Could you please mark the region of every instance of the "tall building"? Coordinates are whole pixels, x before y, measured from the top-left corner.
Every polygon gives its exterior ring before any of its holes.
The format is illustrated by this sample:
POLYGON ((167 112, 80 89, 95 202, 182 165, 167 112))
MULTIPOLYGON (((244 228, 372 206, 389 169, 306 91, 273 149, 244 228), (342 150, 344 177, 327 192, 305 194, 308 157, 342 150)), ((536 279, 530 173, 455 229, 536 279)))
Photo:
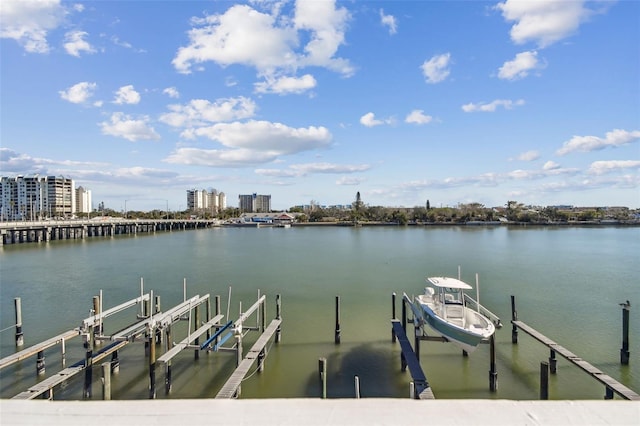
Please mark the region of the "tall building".
POLYGON ((200 190, 192 189, 187 191, 187 209, 193 212, 202 212, 200 213, 208 212, 215 215, 226 208, 226 195, 222 192, 218 193, 217 189, 210 189, 210 192, 204 189, 200 190))
POLYGON ((2 177, 0 181, 0 219, 5 220, 35 220, 58 217, 72 217, 76 210, 76 193, 73 179, 57 176, 44 176, 34 175, 30 176, 2 177))
POLYGON ((241 212, 268 213, 271 211, 271 195, 259 195, 255 193, 248 195, 239 195, 239 208, 241 212))
POLYGON ((92 212, 92 207, 91 190, 87 190, 81 186, 76 189, 76 212, 78 213, 87 214, 92 212))

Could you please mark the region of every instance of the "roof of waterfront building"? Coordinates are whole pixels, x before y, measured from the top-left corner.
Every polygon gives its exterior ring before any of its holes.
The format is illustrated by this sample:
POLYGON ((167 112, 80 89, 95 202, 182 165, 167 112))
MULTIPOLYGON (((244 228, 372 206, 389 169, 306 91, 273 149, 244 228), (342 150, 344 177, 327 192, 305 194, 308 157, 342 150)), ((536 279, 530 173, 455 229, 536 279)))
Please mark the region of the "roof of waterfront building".
POLYGON ((48 401, 44 400, 24 401, 0 400, 0 417, 2 425, 19 425, 82 426, 159 424, 256 425, 348 425, 352 426, 428 424, 433 425, 581 425, 638 425, 640 420, 640 403, 620 400, 539 401, 493 400, 423 400, 380 398, 346 399, 253 399, 225 400, 215 399, 96 401, 48 401))

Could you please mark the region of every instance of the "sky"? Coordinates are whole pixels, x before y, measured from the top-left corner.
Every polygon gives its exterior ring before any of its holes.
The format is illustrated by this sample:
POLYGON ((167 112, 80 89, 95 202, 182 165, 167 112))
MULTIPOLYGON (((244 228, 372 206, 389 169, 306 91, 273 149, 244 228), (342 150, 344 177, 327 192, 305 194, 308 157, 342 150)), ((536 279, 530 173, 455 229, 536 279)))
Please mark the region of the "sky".
POLYGON ((437 207, 476 202, 492 208, 514 200, 526 205, 623 206, 640 209, 640 1, 527 0, 483 1, 169 1, 116 1, 2 0, 0 7, 0 175, 53 175, 73 178, 76 185, 91 190, 94 208, 101 202, 115 210, 186 210, 186 190, 200 189, 224 191, 229 207, 237 207, 239 194, 271 195, 273 209, 283 210, 302 204, 351 205, 359 191, 362 201, 369 206, 437 207))

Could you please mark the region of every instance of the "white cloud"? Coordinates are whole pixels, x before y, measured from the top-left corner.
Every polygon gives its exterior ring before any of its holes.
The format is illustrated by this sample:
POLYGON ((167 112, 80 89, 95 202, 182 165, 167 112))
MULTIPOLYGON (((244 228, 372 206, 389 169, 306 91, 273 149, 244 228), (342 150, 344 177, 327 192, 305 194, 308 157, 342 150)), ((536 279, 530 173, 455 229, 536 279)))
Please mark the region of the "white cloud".
POLYGON ((543 166, 543 170, 547 171, 550 170, 556 170, 560 168, 561 166, 557 163, 553 161, 547 161, 543 166))
POLYGON ((420 124, 426 124, 430 123, 433 119, 433 117, 429 115, 424 114, 423 110, 414 110, 409 113, 405 119, 405 123, 420 124))
POLYGON ((449 68, 451 57, 450 52, 445 54, 437 55, 424 62, 421 67, 424 76, 425 76, 427 83, 438 83, 444 81, 449 76, 450 72, 449 68))
POLYGON ((271 14, 259 12, 248 5, 233 5, 225 13, 192 19, 193 28, 188 32, 190 44, 179 48, 172 62, 175 68, 182 73, 190 73, 193 65, 205 62, 212 61, 222 66, 237 64, 255 67, 260 76, 271 76, 291 72, 306 66, 320 66, 336 71, 344 75, 352 74, 353 70, 348 61, 334 56, 338 49, 344 42, 344 33, 349 15, 345 8, 337 9, 334 1, 298 2, 295 7, 295 17, 291 17, 279 15, 281 8, 273 7, 271 14), (299 51, 299 39, 309 39, 308 43, 299 51))
POLYGON ((115 94, 115 98, 113 102, 116 104, 138 104, 141 98, 139 93, 135 90, 133 85, 128 85, 119 88, 115 94))
POLYGON ((159 140, 160 136, 156 132, 149 124, 149 118, 145 116, 138 119, 134 119, 129 116, 121 112, 117 112, 112 114, 109 122, 105 122, 99 123, 103 134, 123 138, 133 142, 141 140, 159 140))
POLYGON ((241 97, 236 98, 225 98, 219 99, 212 103, 211 101, 200 99, 195 99, 184 105, 169 105, 168 108, 171 112, 161 115, 160 121, 174 127, 189 127, 200 126, 212 123, 237 120, 247 118, 254 116, 256 108, 255 102, 249 98, 241 97))
POLYGON ((68 54, 73 55, 71 56, 79 57, 81 52, 85 52, 90 54, 97 52, 84 38, 88 36, 88 33, 81 31, 70 31, 65 34, 65 40, 64 47, 68 54))
POLYGON ((517 160, 522 161, 533 161, 539 158, 540 155, 539 155, 538 151, 532 150, 521 153, 522 154, 518 155, 517 160))
POLYGON ((494 112, 500 106, 506 109, 511 109, 516 106, 521 106, 525 104, 524 100, 519 100, 515 101, 509 100, 495 100, 489 103, 476 103, 478 104, 471 103, 463 105, 462 108, 464 112, 494 112))
POLYGON ((362 184, 364 180, 365 179, 351 176, 345 176, 340 178, 336 181, 336 185, 345 186, 354 186, 362 184))
POLYGON ((617 147, 640 140, 640 130, 628 131, 619 129, 615 129, 606 133, 604 138, 593 136, 574 136, 568 141, 563 144, 563 147, 556 151, 556 155, 564 155, 575 151, 588 152, 603 149, 607 147, 617 147))
POLYGON ((505 20, 509 22, 514 22, 510 32, 512 41, 518 45, 529 41, 535 41, 541 49, 575 33, 581 24, 588 20, 595 12, 585 7, 585 0, 553 0, 539 1, 508 0, 495 6, 502 14, 505 20))
POLYGON ((255 173, 260 175, 274 177, 300 177, 312 174, 329 174, 354 173, 366 171, 370 169, 370 166, 365 164, 357 165, 348 165, 329 163, 307 163, 305 164, 292 164, 287 170, 279 169, 256 169, 255 173))
POLYGON ((316 87, 317 82, 313 76, 309 74, 306 74, 298 78, 294 77, 267 78, 266 81, 255 83, 255 91, 258 93, 270 93, 281 94, 281 95, 290 93, 299 94, 316 87))
POLYGON ((397 25, 396 18, 392 15, 385 15, 383 9, 380 9, 379 13, 380 13, 381 24, 388 27, 389 29, 389 33, 392 35, 397 33, 397 25))
POLYGON ((171 98, 179 98, 180 96, 180 94, 178 90, 174 87, 167 87, 169 88, 165 88, 162 93, 167 95, 171 98))
POLYGON ((530 71, 541 67, 538 62, 537 51, 525 51, 517 54, 513 60, 505 62, 502 67, 499 68, 498 76, 500 79, 513 80, 521 79, 527 77, 530 71))
POLYGON ((328 129, 321 127, 293 128, 280 123, 252 120, 247 122, 219 123, 212 126, 199 128, 192 131, 193 135, 206 137, 223 145, 226 149, 213 149, 179 148, 164 160, 170 163, 181 164, 193 164, 217 167, 231 167, 255 165, 275 161, 279 157, 328 147, 331 143, 332 136, 328 129))
POLYGON ((59 27, 63 22, 66 12, 59 0, 1 0, 0 5, 0 38, 8 38, 16 40, 29 53, 47 53, 50 49, 47 39, 47 33, 59 27))
POLYGON ((97 87, 96 83, 85 82, 81 82, 72 86, 65 90, 59 92, 61 98, 72 103, 79 104, 83 104, 87 102, 93 95, 97 87))
POLYGON ((640 169, 640 161, 636 160, 611 160, 607 161, 596 161, 591 164, 588 173, 593 174, 599 175, 613 172, 622 170, 633 169, 640 169))
POLYGON ((373 112, 369 112, 364 115, 360 118, 360 123, 365 126, 368 127, 373 127, 375 126, 384 124, 384 121, 376 119, 375 120, 375 115, 373 112))

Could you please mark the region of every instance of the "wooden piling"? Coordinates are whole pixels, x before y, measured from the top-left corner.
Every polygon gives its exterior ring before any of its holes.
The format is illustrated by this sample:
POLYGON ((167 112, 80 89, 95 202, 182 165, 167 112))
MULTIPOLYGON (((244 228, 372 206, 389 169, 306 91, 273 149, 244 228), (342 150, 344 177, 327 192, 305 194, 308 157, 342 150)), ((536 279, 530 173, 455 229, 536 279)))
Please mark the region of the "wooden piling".
POLYGON ((46 374, 45 373, 45 361, 44 350, 40 350, 42 351, 38 351, 37 355, 36 366, 36 371, 38 376, 46 374))
POLYGON ((556 374, 557 372, 557 365, 556 352, 554 349, 550 349, 550 353, 549 360, 548 359, 550 372, 552 374, 556 374))
POLYGON ((357 375, 354 377, 355 393, 355 397, 356 399, 360 399, 360 385, 359 378, 357 375))
POLYGON ((496 392, 498 387, 497 380, 496 356, 495 345, 495 333, 490 336, 490 360, 489 383, 489 388, 491 392, 496 392))
MULTIPOLYGON (((515 303, 515 296, 511 294, 511 303, 512 321, 517 321, 517 313, 515 303)), ((512 323, 512 343, 517 345, 518 341, 518 330, 516 325, 512 323)))
MULTIPOLYGON (((94 349, 98 343, 98 338, 101 334, 102 331, 99 322, 99 324, 93 327, 93 343, 94 349)), ((100 315, 100 300, 99 296, 93 296, 93 311, 94 315, 100 315)))
MULTIPOLYGON (((207 324, 211 319, 211 298, 207 298, 205 310, 205 317, 207 324)), ((211 329, 209 328, 206 333, 206 341, 208 341, 210 337, 210 333, 211 329)), ((211 351, 207 351, 207 355, 209 352, 211 351)))
POLYGON ((622 365, 628 365, 630 360, 629 343, 629 326, 630 306, 630 302, 626 301, 625 303, 621 303, 622 309, 622 319, 623 323, 622 332, 622 347, 620 350, 620 361, 622 365))
POLYGON ((324 356, 319 359, 319 376, 320 382, 321 398, 326 400, 327 396, 327 360, 324 356))
POLYGON ((417 359, 420 360, 420 343, 421 331, 415 321, 414 322, 414 351, 417 359))
POLYGON ((83 334, 84 343, 83 344, 86 352, 85 355, 85 378, 83 391, 83 395, 84 399, 91 399, 92 395, 92 371, 93 355, 91 339, 91 332, 83 334))
MULTIPOLYGON (((171 360, 168 360, 165 364, 165 393, 168 394, 171 392, 172 384, 171 370, 172 368, 171 364, 171 360)), ((171 326, 170 324, 166 327, 165 334, 166 334, 165 339, 165 354, 173 347, 173 343, 171 335, 171 326)))
POLYGON ((549 400, 549 392, 548 388, 549 382, 549 363, 545 361, 540 363, 540 400, 549 400))
POLYGON ((156 366, 156 353, 155 336, 155 332, 152 327, 148 332, 149 354, 149 376, 150 380, 149 391, 149 399, 156 399, 156 376, 155 372, 156 366))
POLYGON ((116 374, 119 373, 120 364, 119 361, 118 352, 117 350, 112 353, 111 366, 111 370, 112 374, 116 374))
POLYGON ((111 400, 111 362, 106 362, 102 364, 102 400, 111 400))
POLYGON ((22 329, 22 316, 21 303, 21 299, 22 298, 18 297, 14 299, 15 313, 15 321, 16 319, 15 328, 15 344, 18 348, 24 345, 24 337, 22 329))
MULTIPOLYGON (((201 324, 200 323, 200 305, 197 305, 194 309, 194 313, 193 330, 194 332, 198 330, 201 324)), ((194 344, 196 347, 196 349, 194 349, 194 360, 198 360, 199 358, 200 353, 199 346, 199 337, 195 339, 194 344)))
MULTIPOLYGON (((394 291, 392 294, 392 319, 396 319, 396 294, 394 291)), ((396 343, 397 338, 396 337, 393 327, 391 327, 391 339, 392 343, 396 343)))
POLYGON ((336 296, 335 301, 335 333, 334 340, 336 344, 340 344, 341 339, 340 320, 340 296, 336 296))
MULTIPOLYGON (((281 318, 281 298, 280 294, 276 294, 276 319, 280 320, 281 318)), ((275 343, 279 343, 281 339, 281 329, 280 325, 278 325, 275 336, 275 343)))
MULTIPOLYGON (((221 311, 221 299, 219 295, 216 295, 215 298, 215 314, 216 316, 220 315, 221 311)), ((219 343, 220 339, 219 335, 218 335, 215 340, 214 346, 217 347, 219 343)))

